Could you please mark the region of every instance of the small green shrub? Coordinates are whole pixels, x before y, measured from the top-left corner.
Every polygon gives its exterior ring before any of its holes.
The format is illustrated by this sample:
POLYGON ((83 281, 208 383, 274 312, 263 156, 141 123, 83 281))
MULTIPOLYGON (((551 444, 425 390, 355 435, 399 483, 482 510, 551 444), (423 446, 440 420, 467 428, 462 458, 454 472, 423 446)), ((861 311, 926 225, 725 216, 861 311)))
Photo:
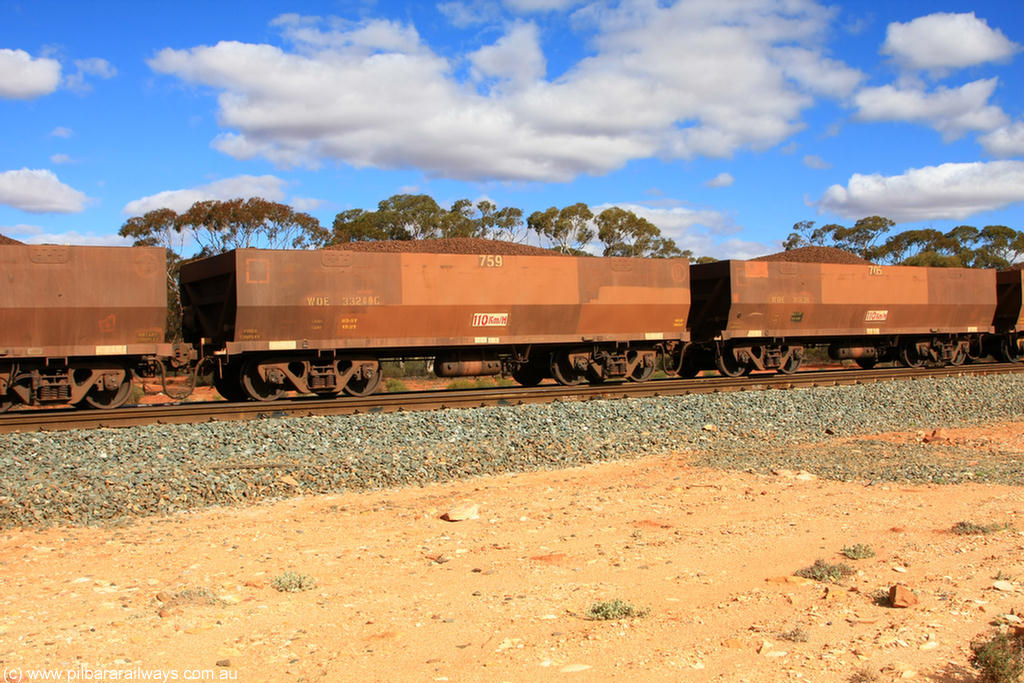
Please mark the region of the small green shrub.
POLYGON ((616 600, 593 603, 588 610, 585 616, 589 619, 594 620, 615 620, 636 617, 642 617, 648 615, 648 610, 640 610, 629 604, 619 599, 614 599, 616 600))
POLYGON ((1007 524, 1000 524, 996 523, 985 525, 969 521, 960 521, 953 525, 951 529, 952 533, 959 535, 982 535, 989 534, 1008 529, 1011 527, 1007 524))
POLYGON ((848 679, 849 683, 874 683, 880 679, 879 673, 867 667, 861 667, 853 672, 848 679))
POLYGON ((283 592, 297 592, 309 590, 315 588, 317 584, 315 579, 307 575, 299 574, 295 572, 288 571, 276 577, 272 581, 272 586, 277 590, 283 592))
POLYGON ((395 378, 387 378, 385 381, 385 391, 389 393, 402 392, 409 391, 408 387, 402 380, 395 378))
POLYGON ((126 401, 126 405, 138 405, 141 400, 145 396, 145 392, 142 386, 138 383, 133 383, 128 397, 126 401))
POLYGON ((809 635, 806 630, 799 626, 798 626, 787 632, 779 633, 779 638, 793 642, 807 642, 809 639, 809 635))
POLYGON ((187 605, 200 605, 217 606, 223 603, 211 590, 205 587, 189 587, 171 594, 163 592, 157 595, 157 600, 165 607, 177 607, 187 605))
POLYGON ((415 377, 420 378, 433 376, 433 374, 427 371, 427 361, 421 359, 417 360, 397 361, 381 361, 381 370, 384 378, 390 378, 415 377))
POLYGON ((870 545, 862 544, 854 544, 856 545, 844 547, 841 551, 842 554, 849 559, 855 560, 871 558, 875 556, 875 552, 870 545))
POLYGON ((458 378, 449 382, 445 389, 452 390, 461 390, 478 388, 477 384, 473 380, 466 378, 458 378))
POLYGON ((1001 631, 993 634, 988 639, 979 639, 971 644, 972 655, 970 664, 980 671, 980 680, 984 683, 1018 683, 1024 674, 1024 633, 1018 631, 1014 636, 1001 631))
POLYGON ((796 576, 812 579, 821 582, 837 582, 846 577, 854 573, 853 569, 844 563, 834 564, 830 564, 819 558, 812 566, 801 569, 795 572, 796 576))

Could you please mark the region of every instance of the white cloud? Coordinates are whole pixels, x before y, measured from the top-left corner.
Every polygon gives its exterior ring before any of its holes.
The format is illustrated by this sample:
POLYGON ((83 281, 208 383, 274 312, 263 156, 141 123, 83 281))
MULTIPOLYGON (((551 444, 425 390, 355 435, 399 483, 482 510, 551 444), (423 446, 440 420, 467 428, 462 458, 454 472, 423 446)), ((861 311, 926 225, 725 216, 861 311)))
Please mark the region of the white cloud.
POLYGON ((1020 50, 1020 46, 1009 40, 1000 30, 990 28, 985 20, 977 18, 972 12, 959 14, 947 13, 937 13, 917 18, 907 23, 894 22, 888 25, 886 40, 880 52, 891 56, 904 66, 916 69, 936 69, 961 68, 989 62, 1007 59, 1020 50))
POLYGON ((66 127, 58 126, 50 133, 51 136, 63 138, 69 138, 73 136, 73 132, 72 129, 66 127))
POLYGON ((803 164, 810 168, 818 170, 825 170, 831 168, 832 164, 828 162, 818 155, 812 155, 808 154, 803 157, 803 164))
POLYGON ((730 187, 734 182, 734 178, 729 172, 723 172, 703 184, 707 187, 712 188, 730 187))
POLYGON ((43 169, 24 169, 0 172, 0 204, 33 213, 77 213, 83 211, 88 199, 85 194, 59 181, 58 177, 51 171, 43 169))
POLYGON ((522 87, 540 79, 545 75, 546 61, 540 47, 537 25, 530 23, 517 23, 510 27, 509 31, 493 45, 486 46, 468 55, 472 67, 473 77, 477 80, 492 78, 507 81, 514 86, 522 87))
POLYGON ((846 187, 832 185, 815 204, 819 210, 833 212, 848 218, 858 218, 871 215, 882 215, 899 222, 947 219, 964 219, 976 213, 998 209, 1024 201, 1024 161, 996 161, 992 162, 952 163, 907 170, 903 175, 891 176, 853 174, 846 187))
POLYGON ((75 161, 73 158, 66 154, 60 153, 54 154, 50 157, 51 162, 58 165, 63 164, 74 163, 75 161))
POLYGON ((133 240, 114 234, 95 235, 79 233, 75 230, 61 233, 39 233, 27 238, 19 239, 27 244, 59 244, 89 246, 131 246, 133 240))
POLYGON ((21 241, 25 241, 28 236, 38 235, 43 233, 45 229, 43 227, 29 224, 18 224, 11 226, 0 226, 0 233, 8 237, 16 237, 21 241))
POLYGON ((302 212, 310 212, 329 204, 330 202, 326 200, 314 198, 292 197, 289 202, 289 205, 296 210, 302 212))
POLYGON ((277 202, 284 198, 285 181, 275 176, 269 175, 257 176, 244 175, 215 181, 205 185, 185 189, 165 191, 129 202, 122 210, 123 215, 141 215, 156 209, 169 208, 179 213, 186 211, 197 201, 258 197, 277 202))
POLYGON ((436 4, 438 11, 448 18, 453 25, 459 28, 463 28, 498 21, 501 17, 501 7, 496 1, 479 1, 472 2, 444 2, 436 4))
POLYGON ((775 54, 788 77, 798 82, 810 91, 837 98, 842 98, 851 94, 866 77, 864 73, 848 66, 842 62, 825 57, 813 49, 793 47, 784 47, 775 50, 775 54))
POLYGON ((66 78, 65 84, 71 90, 80 94, 85 94, 92 91, 92 85, 86 81, 86 76, 93 76, 104 79, 113 78, 117 73, 116 68, 106 60, 101 58, 75 60, 76 72, 66 78))
POLYGON ((731 238, 720 243, 712 245, 704 252, 694 251, 697 256, 705 255, 712 256, 721 260, 726 259, 736 259, 745 260, 781 251, 781 243, 774 243, 768 244, 761 242, 731 238))
POLYGON ((654 206, 632 203, 608 203, 590 207, 592 211, 596 214, 607 208, 614 206, 630 211, 654 224, 666 235, 675 238, 684 236, 686 232, 694 228, 702 228, 709 232, 717 234, 725 234, 737 230, 730 218, 721 212, 709 209, 698 210, 678 205, 678 202, 662 201, 667 206, 654 206))
POLYGON ((1018 121, 993 131, 978 138, 983 147, 989 154, 999 157, 1008 157, 1024 155, 1024 121, 1018 121))
POLYGON ((99 58, 88 58, 90 59, 75 60, 74 64, 78 70, 85 74, 107 79, 114 77, 117 73, 117 69, 105 59, 99 58))
MULTIPOLYGON (((291 48, 226 41, 210 46, 161 50, 148 63, 153 70, 218 90, 218 118, 224 130, 211 145, 238 159, 264 158, 282 166, 316 166, 329 159, 357 167, 418 168, 428 175, 473 180, 567 181, 583 173, 603 174, 639 158, 727 157, 742 149, 768 149, 802 128, 801 111, 812 104, 810 81, 821 80, 817 92, 846 93, 859 79, 859 73, 821 55, 815 47, 833 15, 809 0, 750 0, 744 3, 696 2, 665 7, 653 2, 610 7, 594 15, 593 53, 553 80, 545 80, 545 59, 536 25, 515 22, 493 43, 468 54, 446 58, 429 49, 412 25, 381 21, 331 23, 289 14, 273 22, 295 46, 291 48), (475 78, 498 82, 480 93, 475 78), (469 61, 468 78, 460 77, 462 60, 469 61)), ((554 3, 519 3, 521 10, 555 9, 554 3)))
POLYGON ((889 85, 861 90, 853 97, 858 110, 855 117, 865 121, 903 121, 929 125, 940 132, 947 141, 957 139, 969 131, 990 131, 1005 125, 1009 119, 1000 107, 987 104, 998 83, 998 78, 976 80, 957 88, 939 87, 932 94, 916 88, 902 89, 889 85))
POLYGON ((30 99, 50 94, 56 90, 60 82, 61 66, 58 61, 48 58, 34 58, 23 50, 0 49, 0 97, 16 99, 30 99))
POLYGON ((566 10, 576 5, 580 4, 581 0, 504 0, 504 4, 511 10, 522 13, 531 12, 542 12, 566 10))

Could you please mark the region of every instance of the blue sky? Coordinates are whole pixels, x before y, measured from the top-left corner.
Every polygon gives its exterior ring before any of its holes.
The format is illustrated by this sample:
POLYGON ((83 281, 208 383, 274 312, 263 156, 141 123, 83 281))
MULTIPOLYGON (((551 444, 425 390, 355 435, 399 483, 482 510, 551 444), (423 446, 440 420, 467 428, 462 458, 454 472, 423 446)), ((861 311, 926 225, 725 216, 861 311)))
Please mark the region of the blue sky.
POLYGON ((308 211, 329 227, 337 211, 356 207, 373 209, 380 200, 402 192, 428 193, 444 206, 462 197, 522 208, 526 213, 583 201, 596 210, 616 204, 644 216, 697 255, 743 258, 776 251, 797 220, 851 224, 863 215, 887 215, 904 228, 1002 224, 1024 230, 1024 6, 1017 0, 963 2, 762 0, 595 2, 564 0, 453 0, 438 2, 63 2, 8 0, 0 6, 0 233, 28 242, 118 244, 117 231, 127 218, 164 205, 183 212, 193 201, 258 195, 308 211))

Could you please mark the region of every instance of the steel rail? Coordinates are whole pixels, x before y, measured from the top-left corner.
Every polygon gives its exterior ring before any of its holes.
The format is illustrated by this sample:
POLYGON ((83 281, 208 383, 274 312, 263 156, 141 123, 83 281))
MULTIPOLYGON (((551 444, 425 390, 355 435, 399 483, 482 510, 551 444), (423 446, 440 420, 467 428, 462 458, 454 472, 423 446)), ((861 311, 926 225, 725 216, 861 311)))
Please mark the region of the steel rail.
POLYGON ((1024 364, 1000 363, 982 363, 926 369, 894 368, 823 370, 804 371, 791 374, 761 373, 739 378, 707 377, 689 379, 667 378, 639 383, 625 382, 575 386, 543 385, 535 387, 500 387, 484 389, 440 390, 389 393, 356 398, 316 399, 303 396, 268 402, 205 402, 161 404, 106 410, 83 410, 68 408, 41 410, 13 410, 0 416, 0 433, 25 432, 164 424, 352 414, 492 406, 561 401, 603 400, 635 397, 832 386, 936 377, 1023 373, 1024 364))

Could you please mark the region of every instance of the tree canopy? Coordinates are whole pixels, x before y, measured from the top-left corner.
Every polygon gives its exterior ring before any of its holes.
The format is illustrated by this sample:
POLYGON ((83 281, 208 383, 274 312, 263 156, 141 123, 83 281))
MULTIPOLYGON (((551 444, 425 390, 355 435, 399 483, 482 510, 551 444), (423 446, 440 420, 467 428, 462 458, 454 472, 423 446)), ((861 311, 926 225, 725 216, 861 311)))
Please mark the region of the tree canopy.
POLYGON ((852 228, 830 224, 815 229, 813 221, 802 221, 795 224, 793 230, 782 245, 788 250, 809 245, 832 246, 851 251, 866 259, 885 264, 943 267, 1005 268, 1024 257, 1024 233, 1002 225, 991 225, 980 229, 967 225, 960 225, 944 233, 932 228, 914 229, 892 234, 882 243, 877 240, 896 223, 886 218, 874 216, 860 219, 852 228))
MULTIPOLYGON (((524 223, 522 210, 514 207, 500 207, 486 199, 474 203, 467 199, 459 199, 448 209, 441 208, 429 195, 395 195, 380 202, 376 211, 350 209, 337 213, 329 244, 359 241, 470 237, 521 242, 532 232, 555 250, 568 254, 588 255, 584 248, 596 238, 604 244, 604 256, 681 257, 693 260, 693 252, 680 250, 672 239, 665 237, 657 226, 632 212, 615 206, 605 209, 596 217, 586 204, 580 203, 533 212, 524 223)), ((702 256, 703 261, 715 260, 702 256)))
POLYGON ((581 202, 560 209, 553 206, 544 211, 537 211, 530 215, 527 221, 529 228, 551 244, 553 249, 566 254, 584 254, 583 247, 595 237, 596 233, 590 222, 595 217, 586 204, 581 202))
POLYGON ((831 246, 848 251, 871 261, 877 240, 892 227, 896 225, 892 220, 877 215, 859 219, 851 228, 836 224, 828 224, 814 229, 815 221, 802 221, 795 224, 791 233, 783 243, 784 249, 789 250, 806 246, 831 246))
POLYGON ((195 202, 185 213, 179 214, 168 208, 162 208, 128 219, 119 230, 119 235, 132 238, 135 246, 163 246, 181 256, 190 239, 195 241, 200 256, 214 255, 237 248, 258 247, 271 249, 290 248, 312 248, 323 246, 329 235, 314 216, 296 211, 287 205, 258 198, 249 199, 211 200, 195 202))
POLYGON ((524 237, 522 211, 511 207, 499 208, 489 200, 481 200, 474 205, 469 199, 459 199, 447 211, 428 195, 398 194, 379 202, 377 211, 350 209, 336 214, 329 243, 333 244, 356 241, 424 239, 458 237, 477 237, 515 241, 524 237))
POLYGON ((598 229, 598 239, 605 245, 603 256, 654 257, 658 258, 683 257, 692 260, 693 255, 691 251, 681 251, 673 240, 663 236, 659 228, 644 218, 618 207, 611 207, 602 211, 595 219, 598 229))

